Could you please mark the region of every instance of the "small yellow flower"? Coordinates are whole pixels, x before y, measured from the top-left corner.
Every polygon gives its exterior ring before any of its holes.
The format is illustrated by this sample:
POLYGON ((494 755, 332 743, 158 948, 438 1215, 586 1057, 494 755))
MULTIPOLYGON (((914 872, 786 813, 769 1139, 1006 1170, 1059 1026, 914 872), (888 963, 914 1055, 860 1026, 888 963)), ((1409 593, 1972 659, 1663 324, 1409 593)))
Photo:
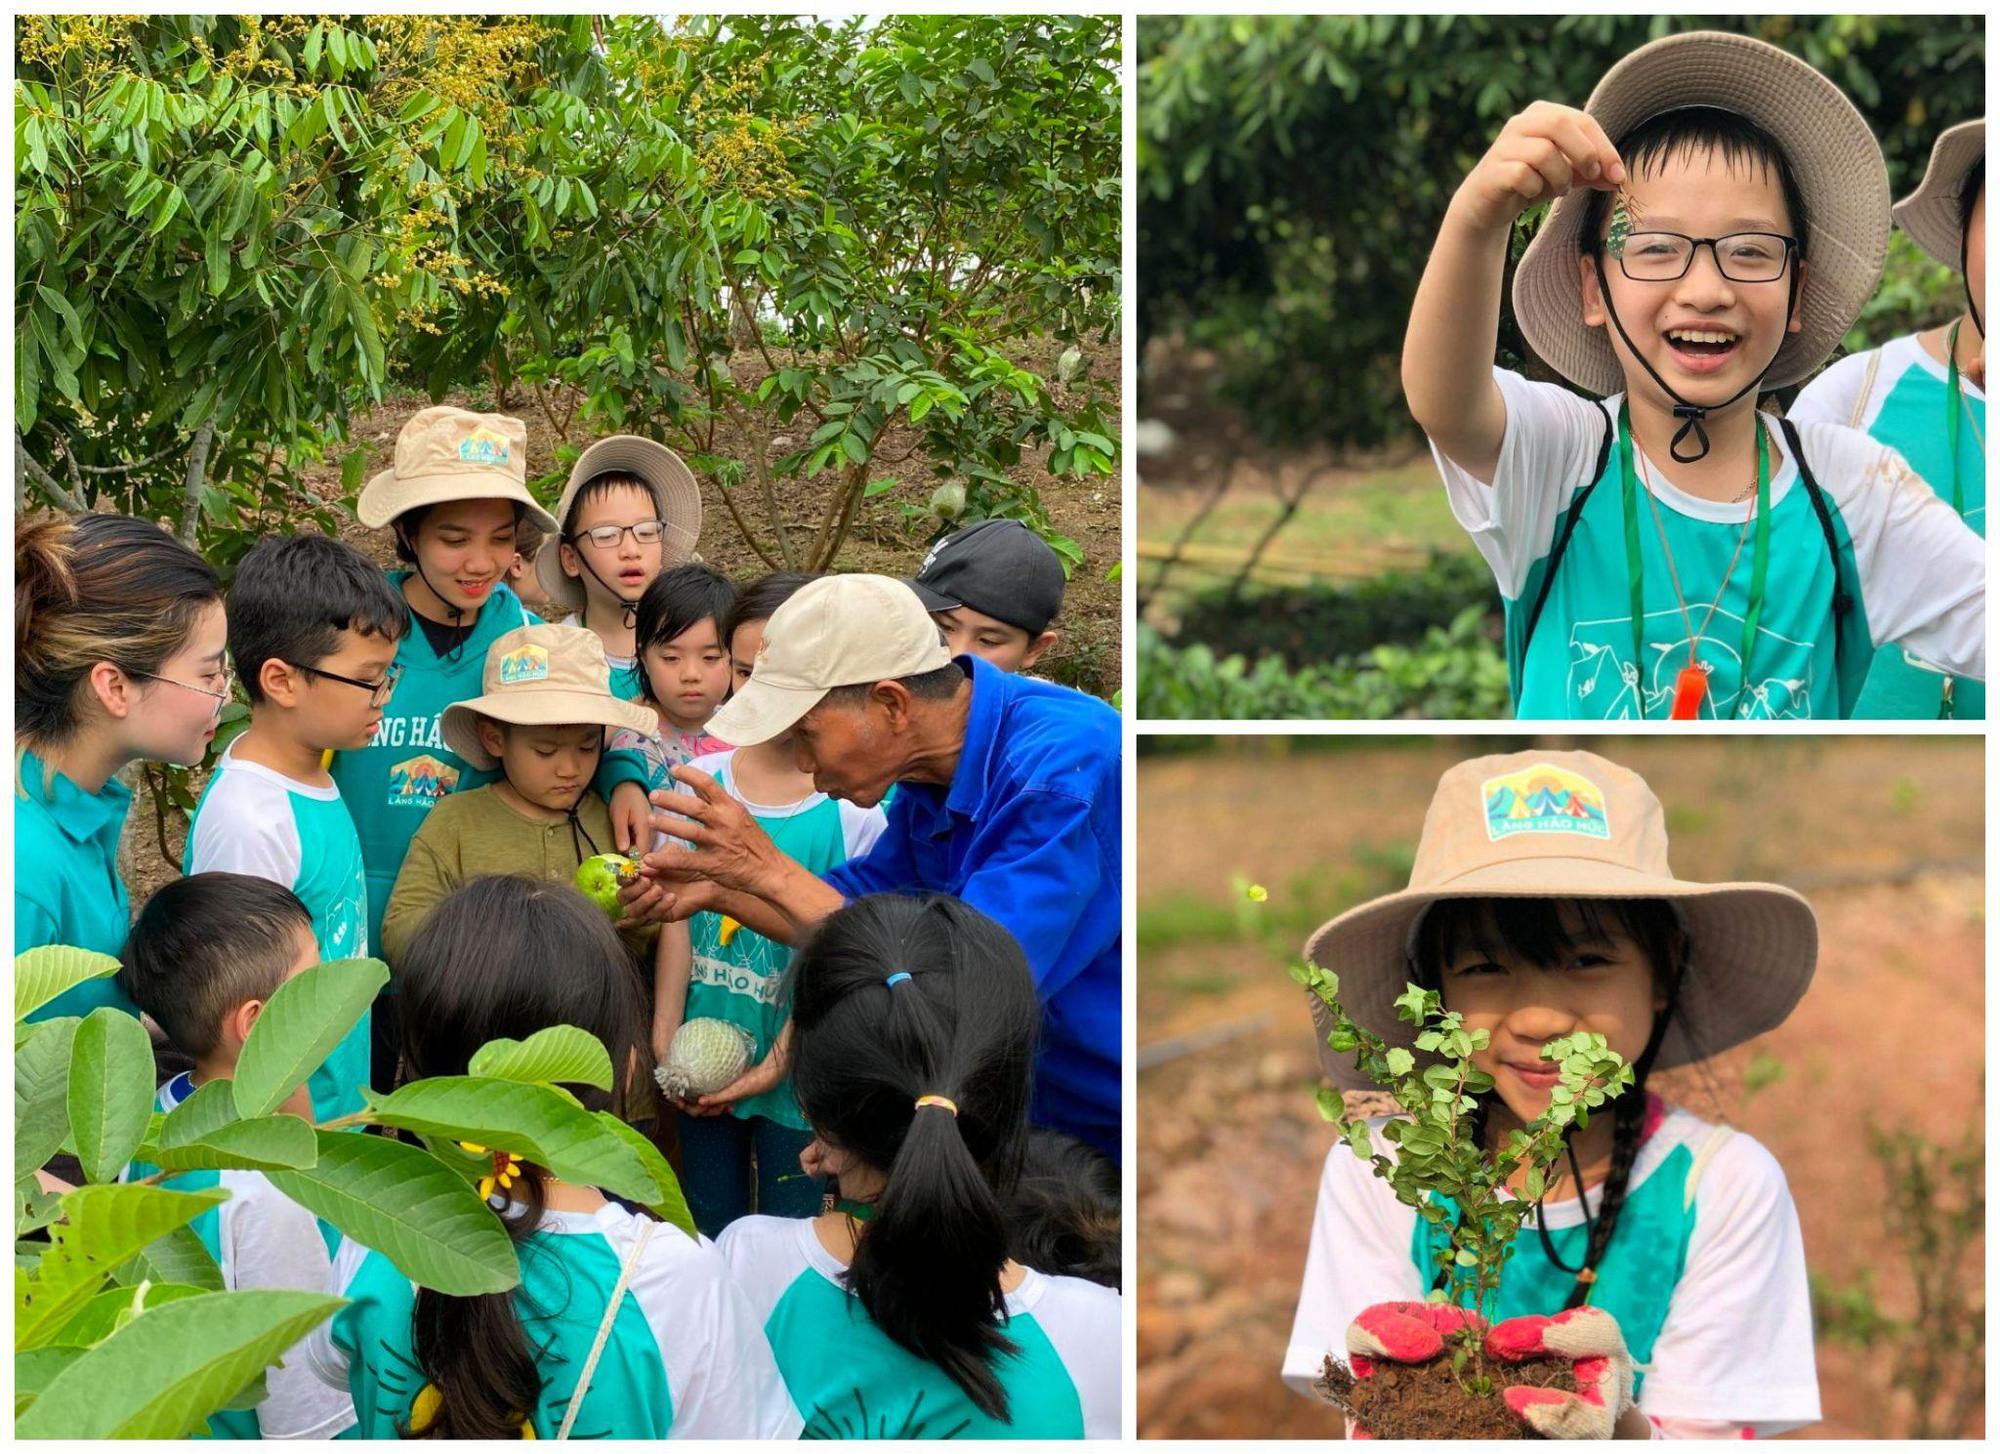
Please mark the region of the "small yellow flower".
POLYGON ((1268 890, 1260 884, 1250 884, 1246 891, 1246 896, 1251 903, 1264 903, 1269 899, 1268 890))
MULTIPOLYGON (((490 1200, 497 1191, 509 1191, 519 1178, 521 1159, 509 1152, 499 1151, 490 1153, 493 1157, 493 1172, 479 1179, 478 1189, 482 1199, 490 1200)), ((471 1155, 489 1155, 485 1147, 462 1141, 458 1144, 471 1155)))

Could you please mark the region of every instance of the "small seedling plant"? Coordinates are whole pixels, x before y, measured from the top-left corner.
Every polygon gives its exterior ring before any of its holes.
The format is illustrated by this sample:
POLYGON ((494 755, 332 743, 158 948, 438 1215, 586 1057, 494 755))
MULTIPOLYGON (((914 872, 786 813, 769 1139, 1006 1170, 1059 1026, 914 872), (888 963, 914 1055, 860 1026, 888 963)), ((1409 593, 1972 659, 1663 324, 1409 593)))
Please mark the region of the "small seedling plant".
MULTIPOLYGON (((1435 1253, 1447 1282, 1431 1298, 1475 1310, 1484 1318, 1522 1219, 1541 1198, 1570 1126, 1586 1127, 1591 1112, 1632 1085, 1632 1069, 1595 1033, 1581 1032, 1544 1045, 1542 1057, 1556 1063, 1559 1077, 1547 1111, 1489 1153, 1472 1138, 1478 1096, 1493 1089, 1493 1077, 1475 1068, 1472 1057, 1489 1044, 1488 1031, 1465 1029, 1462 1015, 1444 1009, 1440 993, 1412 984, 1394 1001, 1398 1018, 1416 1027, 1415 1048, 1433 1058, 1419 1069, 1417 1054, 1388 1044, 1352 1020, 1340 1003, 1338 975, 1314 964, 1294 965, 1290 974, 1323 1003, 1333 1023, 1326 1042, 1336 1052, 1353 1054, 1358 1072, 1390 1093, 1403 1113, 1385 1123, 1381 1134, 1399 1149, 1394 1159, 1376 1151, 1364 1120, 1348 1116, 1339 1090, 1325 1086, 1318 1091, 1318 1109, 1359 1157, 1430 1225, 1444 1230, 1447 1240, 1435 1253), (1521 1195, 1503 1194, 1518 1172, 1522 1174, 1521 1195), (1448 1196, 1460 1211, 1455 1220, 1440 1201, 1448 1196)), ((1493 1393, 1479 1334, 1469 1330, 1452 1337, 1448 1355, 1458 1385, 1469 1394, 1493 1393)))

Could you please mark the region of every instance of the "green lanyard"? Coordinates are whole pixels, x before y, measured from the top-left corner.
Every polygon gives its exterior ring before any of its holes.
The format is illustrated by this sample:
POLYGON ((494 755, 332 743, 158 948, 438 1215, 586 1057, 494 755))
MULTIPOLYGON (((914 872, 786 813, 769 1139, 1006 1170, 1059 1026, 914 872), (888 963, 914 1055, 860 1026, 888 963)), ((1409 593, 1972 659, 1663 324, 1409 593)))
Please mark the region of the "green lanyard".
MULTIPOLYGON (((1645 718, 1644 671, 1645 660, 1644 627, 1645 607, 1638 487, 1634 466, 1628 402, 1621 402, 1618 431, 1623 495, 1634 666, 1641 676, 1634 693, 1640 718, 1645 718)), ((1748 606, 1744 616, 1740 660, 1742 678, 1733 717, 1740 714, 1749 697, 1751 675, 1749 670, 1764 598, 1769 554, 1769 490, 1770 474, 1768 440, 1760 420, 1757 425, 1757 484, 1752 576, 1748 606)), ((1691 643, 1689 665, 1694 666, 1691 643)))
MULTIPOLYGON (((1947 341, 1948 366, 1947 415, 1947 440, 1952 472, 1952 505, 1962 520, 1966 514, 1959 451, 1961 416, 1965 409, 1956 354, 1956 345, 1961 323, 1955 321, 1948 332, 1947 341)), ((1955 717, 1954 679, 1947 673, 1942 684, 1938 720, 1951 720, 1955 717)))

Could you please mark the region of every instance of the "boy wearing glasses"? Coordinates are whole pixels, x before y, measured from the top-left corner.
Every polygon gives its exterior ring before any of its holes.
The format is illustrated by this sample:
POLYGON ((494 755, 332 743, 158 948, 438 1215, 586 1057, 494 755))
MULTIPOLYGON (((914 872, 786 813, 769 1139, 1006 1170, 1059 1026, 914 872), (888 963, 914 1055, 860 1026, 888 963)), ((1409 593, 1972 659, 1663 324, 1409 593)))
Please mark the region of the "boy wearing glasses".
POLYGON ((638 604, 646 589, 663 570, 693 559, 703 517, 699 486, 680 456, 657 442, 635 436, 616 436, 595 442, 577 460, 554 513, 562 528, 554 549, 543 547, 536 560, 536 576, 552 607, 575 613, 572 623, 593 631, 603 644, 614 693, 629 702, 643 697, 644 681, 635 644, 638 604))
POLYGON ((1880 279, 1889 219, 1887 172, 1868 125, 1840 91, 1800 59, 1749 37, 1700 32, 1660 39, 1627 56, 1602 79, 1583 111, 1539 101, 1511 120, 1453 197, 1413 306, 1401 373, 1412 413, 1428 435, 1454 511, 1495 573, 1504 601, 1511 691, 1519 718, 1738 720, 1851 716, 1876 647, 1893 640, 1963 676, 1984 678, 1982 544, 1890 448, 1832 423, 1798 428, 1756 410, 1759 394, 1807 379, 1839 342, 1880 279), (1504 270, 1514 223, 1534 203, 1556 199, 1515 271, 1512 305, 1532 351, 1582 393, 1493 368, 1504 270))
MULTIPOLYGON (((321 958, 328 962, 371 954, 367 884, 359 835, 338 787, 323 764, 325 752, 366 748, 395 686, 397 646, 410 628, 409 608, 382 572, 363 553, 330 536, 306 535, 264 540, 242 559, 229 594, 228 646, 251 703, 250 726, 224 749, 190 824, 185 867, 189 875, 220 870, 263 878, 288 887, 307 907, 321 958)), ((366 1015, 308 1082, 316 1118, 324 1120, 359 1110, 370 1067, 370 1027, 366 1015)))

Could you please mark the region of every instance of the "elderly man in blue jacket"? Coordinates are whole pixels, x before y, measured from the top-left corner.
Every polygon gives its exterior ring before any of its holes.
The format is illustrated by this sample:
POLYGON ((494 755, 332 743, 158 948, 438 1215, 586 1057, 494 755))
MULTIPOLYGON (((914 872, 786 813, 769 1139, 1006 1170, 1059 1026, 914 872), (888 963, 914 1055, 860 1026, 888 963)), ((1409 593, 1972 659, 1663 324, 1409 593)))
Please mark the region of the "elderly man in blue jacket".
POLYGON ((674 773, 689 792, 655 793, 655 825, 673 839, 644 860, 641 883, 624 895, 632 919, 681 919, 699 910, 724 913, 765 936, 787 943, 851 898, 882 892, 939 893, 960 897, 1008 928, 1022 946, 1036 979, 1044 1020, 1030 1117, 1119 1159, 1121 1075, 1121 741, 1118 715, 1104 703, 1074 690, 1006 673, 973 656, 951 657, 922 602, 906 583, 880 575, 824 577, 802 588, 769 619, 752 675, 706 730, 741 747, 789 732, 800 764, 821 791, 865 807, 881 803, 896 786, 885 830, 870 852, 819 878, 779 851, 750 815, 707 775, 683 767, 674 773))

